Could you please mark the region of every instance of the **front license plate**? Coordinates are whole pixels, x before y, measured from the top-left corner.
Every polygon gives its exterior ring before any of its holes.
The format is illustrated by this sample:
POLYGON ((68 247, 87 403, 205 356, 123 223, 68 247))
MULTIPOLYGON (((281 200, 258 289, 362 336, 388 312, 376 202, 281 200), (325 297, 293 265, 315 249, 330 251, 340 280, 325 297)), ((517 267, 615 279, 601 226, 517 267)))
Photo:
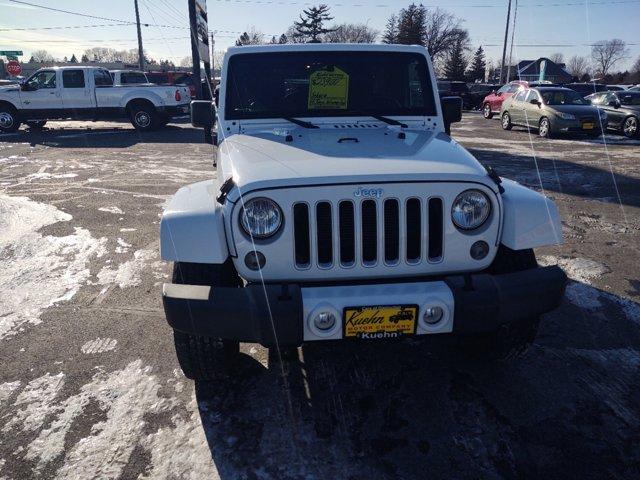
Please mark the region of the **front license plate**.
POLYGON ((396 338, 401 336, 414 334, 416 330, 416 321, 418 310, 418 305, 402 305, 398 306, 373 306, 347 307, 344 309, 343 322, 343 338, 350 338, 375 339, 380 338, 396 338))
POLYGON ((584 123, 582 126, 583 129, 586 130, 593 130, 595 128, 595 124, 593 123, 584 123))

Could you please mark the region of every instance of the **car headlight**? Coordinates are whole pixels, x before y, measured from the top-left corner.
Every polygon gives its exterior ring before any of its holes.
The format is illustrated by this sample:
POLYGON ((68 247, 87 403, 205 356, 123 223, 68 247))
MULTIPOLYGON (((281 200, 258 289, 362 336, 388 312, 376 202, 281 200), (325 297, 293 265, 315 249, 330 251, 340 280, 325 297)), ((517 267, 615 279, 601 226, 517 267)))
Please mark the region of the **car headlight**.
POLYGON ((575 115, 569 113, 561 112, 556 112, 556 115, 561 118, 565 120, 574 120, 576 119, 575 115))
POLYGON ((482 191, 471 189, 460 193, 455 199, 452 206, 451 214, 453 223, 459 228, 463 230, 472 230, 481 226, 488 219, 491 209, 491 205, 487 196, 482 191))
POLYGON ((240 223, 244 231, 250 236, 261 239, 267 238, 272 236, 278 231, 282 224, 283 217, 281 209, 274 201, 267 198, 262 197, 249 200, 245 203, 240 215, 240 223))

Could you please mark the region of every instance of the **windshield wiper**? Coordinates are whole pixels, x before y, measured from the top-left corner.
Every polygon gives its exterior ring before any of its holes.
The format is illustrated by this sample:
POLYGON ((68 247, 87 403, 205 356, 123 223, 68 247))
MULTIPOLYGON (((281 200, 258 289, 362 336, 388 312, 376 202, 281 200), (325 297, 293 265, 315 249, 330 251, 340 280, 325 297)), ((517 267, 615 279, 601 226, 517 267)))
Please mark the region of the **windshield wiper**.
POLYGON ((291 117, 280 117, 290 122, 308 129, 320 128, 318 126, 306 121, 291 117))
POLYGON ((371 117, 388 124, 391 125, 399 126, 402 128, 408 128, 408 125, 399 121, 384 116, 369 114, 371 117))

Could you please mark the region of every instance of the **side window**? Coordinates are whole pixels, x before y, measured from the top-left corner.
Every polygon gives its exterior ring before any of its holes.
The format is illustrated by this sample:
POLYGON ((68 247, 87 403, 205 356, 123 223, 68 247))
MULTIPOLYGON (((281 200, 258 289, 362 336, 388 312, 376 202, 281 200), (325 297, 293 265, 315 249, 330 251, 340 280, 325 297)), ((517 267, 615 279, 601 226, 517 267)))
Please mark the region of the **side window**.
POLYGON ((509 91, 510 85, 504 85, 496 92, 499 93, 505 93, 509 91))
POLYGON ((82 70, 63 70, 62 74, 63 84, 63 88, 85 88, 84 71, 82 70))
POLYGON ((529 90, 527 95, 526 96, 525 101, 528 102, 529 102, 534 99, 539 101, 540 100, 537 92, 533 90, 529 90))
POLYGON ((56 71, 42 71, 37 73, 30 78, 27 83, 34 89, 52 89, 56 88, 56 71))
POLYGON ((525 95, 526 95, 526 91, 525 90, 521 90, 513 97, 515 101, 524 101, 525 95))
POLYGON ((143 74, 136 72, 122 72, 121 75, 121 84, 142 84, 147 83, 147 79, 143 74))
POLYGON ((512 84, 510 85, 509 86, 508 93, 514 93, 518 92, 519 89, 521 89, 521 85, 516 84, 512 84))
POLYGON ((95 84, 98 88, 98 86, 112 86, 113 82, 112 78, 110 74, 107 70, 95 70, 94 73, 95 84))

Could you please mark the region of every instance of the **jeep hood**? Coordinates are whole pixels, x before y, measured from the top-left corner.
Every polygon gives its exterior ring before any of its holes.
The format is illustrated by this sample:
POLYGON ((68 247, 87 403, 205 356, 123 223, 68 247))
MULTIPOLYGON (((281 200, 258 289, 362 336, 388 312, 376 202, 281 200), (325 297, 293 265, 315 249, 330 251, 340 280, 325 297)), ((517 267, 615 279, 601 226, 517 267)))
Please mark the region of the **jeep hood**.
POLYGON ((495 185, 488 177, 485 169, 475 158, 458 143, 445 134, 419 130, 403 130, 405 138, 401 138, 400 130, 393 128, 370 127, 372 128, 298 129, 233 135, 219 144, 220 182, 231 178, 244 193, 257 189, 290 186, 316 185, 342 183, 362 183, 412 181, 476 181, 495 189, 495 185))

